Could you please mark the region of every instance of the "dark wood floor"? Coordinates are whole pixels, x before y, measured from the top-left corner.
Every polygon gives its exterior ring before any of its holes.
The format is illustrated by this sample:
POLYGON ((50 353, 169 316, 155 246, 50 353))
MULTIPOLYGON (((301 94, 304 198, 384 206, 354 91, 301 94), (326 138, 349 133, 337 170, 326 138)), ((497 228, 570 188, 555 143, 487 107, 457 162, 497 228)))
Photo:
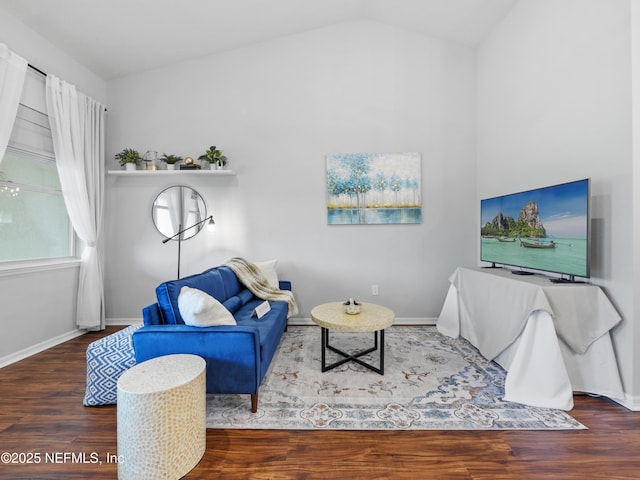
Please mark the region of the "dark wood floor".
MULTIPOLYGON (((640 479, 640 412, 632 412, 607 399, 576 396, 572 415, 590 429, 579 431, 512 431, 494 432, 472 431, 387 431, 381 432, 208 430, 207 435, 207 450, 201 462, 184 478, 191 479, 414 479, 418 478, 455 479, 640 479)), ((110 326, 105 332, 88 334, 0 370, 1 397, 0 402, 0 479, 114 479, 117 474, 117 465, 113 459, 117 455, 116 406, 84 407, 82 403, 86 381, 85 350, 89 343, 118 329, 110 326), (39 454, 40 463, 5 463, 7 452, 10 460, 36 462, 39 454), (87 463, 77 463, 83 453, 87 463)))

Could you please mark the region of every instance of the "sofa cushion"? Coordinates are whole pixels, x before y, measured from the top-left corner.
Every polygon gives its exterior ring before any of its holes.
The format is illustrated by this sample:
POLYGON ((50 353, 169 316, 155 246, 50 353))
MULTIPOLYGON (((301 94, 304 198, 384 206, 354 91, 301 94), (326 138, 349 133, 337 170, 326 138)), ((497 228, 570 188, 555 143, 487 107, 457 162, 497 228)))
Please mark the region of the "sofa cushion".
POLYGON ((239 309, 250 301, 256 298, 248 289, 244 289, 224 302, 224 306, 234 315, 239 309))
POLYGON ((245 288, 239 281, 237 277, 233 271, 228 267, 223 265, 221 266, 215 267, 209 270, 216 270, 219 274, 222 280, 225 290, 226 295, 226 299, 236 295, 245 288))
POLYGON ((279 281, 277 273, 277 259, 267 261, 257 262, 253 263, 260 271, 267 281, 269 287, 275 289, 279 289, 279 281))
POLYGON ((265 301, 255 298, 244 305, 234 314, 237 324, 244 327, 251 327, 257 329, 259 333, 260 351, 261 355, 260 364, 262 368, 260 380, 262 380, 277 349, 283 332, 286 328, 288 307, 287 303, 282 301, 269 301, 271 309, 265 316, 259 319, 253 313, 256 307, 265 301))
POLYGON ((236 325, 236 322, 232 314, 219 302, 214 298, 201 290, 185 286, 181 290, 178 299, 179 310, 185 324, 195 326, 203 327, 219 325, 236 325))
POLYGON ((162 283, 156 289, 156 294, 161 312, 166 324, 183 324, 185 323, 180 313, 178 305, 178 299, 180 291, 184 286, 198 289, 210 295, 223 304, 228 298, 227 291, 221 275, 217 268, 213 268, 201 273, 175 280, 162 283))

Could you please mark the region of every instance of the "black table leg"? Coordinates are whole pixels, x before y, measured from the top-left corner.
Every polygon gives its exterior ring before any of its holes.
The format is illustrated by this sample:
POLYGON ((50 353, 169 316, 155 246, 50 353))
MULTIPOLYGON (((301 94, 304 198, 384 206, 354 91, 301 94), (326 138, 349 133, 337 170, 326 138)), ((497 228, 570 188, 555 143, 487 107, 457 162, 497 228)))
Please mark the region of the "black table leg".
POLYGON ((321 347, 322 373, 333 369, 349 361, 353 361, 379 374, 384 375, 384 329, 380 331, 380 345, 378 345, 378 331, 374 331, 374 347, 353 354, 349 354, 341 350, 336 348, 329 343, 329 330, 321 326, 321 347), (359 357, 377 350, 380 346, 380 364, 378 368, 361 360, 359 357), (328 349, 344 357, 344 358, 329 365, 326 364, 326 349, 328 349))

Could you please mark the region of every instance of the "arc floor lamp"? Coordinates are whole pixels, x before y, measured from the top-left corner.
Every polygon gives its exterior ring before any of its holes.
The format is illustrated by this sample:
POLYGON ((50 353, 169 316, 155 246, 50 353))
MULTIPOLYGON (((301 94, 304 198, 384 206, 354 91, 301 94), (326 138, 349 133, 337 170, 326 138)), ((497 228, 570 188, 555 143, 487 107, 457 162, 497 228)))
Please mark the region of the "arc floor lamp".
POLYGON ((215 223, 211 215, 204 219, 190 226, 183 229, 181 224, 179 225, 177 233, 163 240, 162 243, 166 243, 171 240, 177 237, 178 245, 177 272, 177 279, 180 279, 180 270, 181 252, 182 234, 191 229, 199 226, 208 221, 207 228, 212 231, 215 227, 215 223))

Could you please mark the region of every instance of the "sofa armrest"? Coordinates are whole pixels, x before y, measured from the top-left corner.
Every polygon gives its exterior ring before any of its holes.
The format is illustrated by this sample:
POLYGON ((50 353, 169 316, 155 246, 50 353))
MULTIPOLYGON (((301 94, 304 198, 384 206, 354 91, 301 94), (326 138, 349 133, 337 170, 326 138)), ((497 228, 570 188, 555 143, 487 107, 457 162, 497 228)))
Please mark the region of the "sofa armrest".
POLYGON ((163 318, 158 304, 154 303, 143 308, 142 312, 143 316, 144 325, 162 325, 165 323, 163 318))
POLYGON ((291 291, 292 287, 291 281, 284 280, 280 280, 279 283, 279 289, 282 290, 286 290, 291 291))

